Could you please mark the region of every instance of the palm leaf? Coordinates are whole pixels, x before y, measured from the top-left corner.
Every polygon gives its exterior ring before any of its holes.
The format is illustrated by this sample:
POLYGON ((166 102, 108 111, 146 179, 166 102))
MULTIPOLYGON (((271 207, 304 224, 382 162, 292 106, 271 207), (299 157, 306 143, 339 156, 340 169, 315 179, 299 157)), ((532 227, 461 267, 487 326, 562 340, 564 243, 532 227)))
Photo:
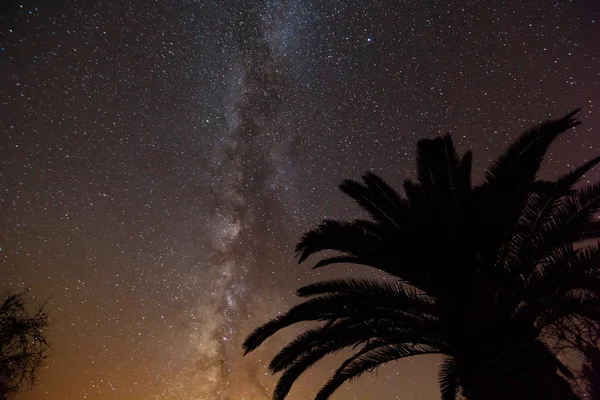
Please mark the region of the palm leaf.
POLYGON ((415 289, 406 285, 404 282, 397 280, 390 282, 380 280, 347 278, 349 279, 338 279, 326 281, 320 281, 304 286, 297 290, 297 295, 301 297, 305 297, 329 293, 346 293, 350 292, 359 293, 366 293, 375 295, 394 296, 399 296, 399 298, 410 298, 416 301, 426 303, 430 305, 434 305, 434 300, 425 294, 419 292, 415 289))
POLYGON ((538 330, 540 330, 559 321, 564 318, 577 315, 600 324, 600 296, 586 292, 580 291, 573 291, 566 294, 562 297, 558 299, 554 299, 546 303, 544 308, 536 320, 535 325, 538 330))
POLYGON ((407 296, 403 297, 393 294, 386 296, 364 293, 359 298, 351 293, 339 293, 335 294, 328 294, 308 300, 291 308, 288 312, 275 318, 254 330, 243 343, 244 355, 254 350, 267 339, 280 330, 286 327, 302 321, 324 321, 339 318, 351 318, 355 320, 360 320, 376 313, 381 320, 385 319, 407 324, 408 327, 415 323, 421 323, 427 320, 435 321, 427 314, 410 312, 414 309, 423 309, 429 304, 424 301, 415 297, 407 296))
POLYGON ((304 234, 296 247, 296 252, 299 257, 299 263, 305 261, 310 255, 323 250, 335 250, 345 253, 355 255, 370 255, 377 250, 381 251, 381 239, 374 233, 361 225, 345 222, 330 220, 325 220, 315 229, 304 234))
POLYGON ((446 356, 440 367, 439 376, 439 380, 442 400, 455 400, 460 386, 460 373, 457 367, 456 362, 452 357, 448 357, 446 356))
POLYGON ((487 172, 484 183, 473 190, 473 217, 474 245, 481 253, 482 264, 493 266, 496 270, 504 267, 509 251, 508 242, 519 229, 518 222, 528 197, 536 187, 536 177, 544 157, 551 143, 561 134, 580 123, 573 117, 580 110, 576 110, 559 119, 544 122, 522 134, 501 156, 497 158, 487 172), (497 252, 498 248, 502 248, 501 253, 497 252))
POLYGON ((600 230, 597 215, 600 210, 600 182, 585 187, 577 191, 574 195, 562 197, 552 208, 546 217, 542 219, 540 225, 532 239, 533 246, 531 250, 538 255, 542 255, 557 247, 570 243, 574 243, 585 240, 600 238, 600 230))
POLYGON ((519 187, 524 184, 533 183, 535 177, 540 167, 542 161, 551 143, 561 134, 571 128, 581 123, 573 117, 581 110, 576 109, 559 119, 542 122, 535 127, 525 132, 497 159, 494 162, 486 174, 484 186, 491 185, 502 187, 519 187))
POLYGON ((328 323, 302 333, 284 347, 272 360, 269 368, 275 373, 290 367, 293 363, 302 358, 305 354, 310 353, 321 347, 343 342, 343 346, 349 346, 373 340, 383 343, 395 342, 399 343, 404 342, 411 343, 417 341, 444 348, 446 344, 439 338, 444 334, 432 324, 427 322, 414 320, 410 323, 397 319, 380 316, 376 319, 370 318, 346 318, 328 323), (352 340, 350 344, 344 340, 352 340))
MULTIPOLYGON (((362 357, 370 355, 371 361, 379 355, 375 352, 385 349, 395 349, 398 358, 405 357, 412 355, 424 354, 423 349, 432 349, 436 352, 440 352, 437 348, 430 345, 402 345, 398 344, 389 346, 384 346, 385 340, 381 340, 371 341, 369 326, 363 326, 363 329, 354 329, 346 330, 345 334, 330 335, 332 339, 311 347, 310 349, 302 353, 285 369, 278 382, 274 391, 273 399, 278 400, 283 400, 287 395, 293 384, 299 377, 303 373, 310 367, 327 355, 334 353, 347 347, 351 347, 366 343, 366 347, 371 350, 367 352, 359 351, 362 356, 354 357, 356 362, 364 362, 368 360, 361 360, 362 357), (372 346, 373 343, 379 344, 376 346, 372 346)), ((387 337, 388 342, 395 339, 400 340, 404 340, 413 342, 418 339, 419 334, 414 332, 403 338, 400 332, 395 332, 387 337)), ((353 363, 349 363, 347 368, 352 368, 353 363)))
POLYGON ((385 363, 403 358, 419 355, 430 354, 435 354, 441 352, 437 348, 430 346, 418 344, 413 345, 401 344, 393 344, 386 346, 377 348, 361 355, 353 360, 348 364, 337 370, 334 375, 319 392, 314 400, 326 400, 345 382, 359 376, 365 372, 371 371, 385 363))
POLYGON ((368 172, 363 175, 363 180, 365 184, 352 180, 345 180, 340 186, 340 190, 357 202, 376 222, 388 225, 400 229, 405 220, 404 216, 406 213, 406 201, 392 188, 388 185, 379 177, 372 172, 368 172))
POLYGON ((347 263, 353 264, 357 264, 369 266, 373 263, 373 260, 369 258, 356 256, 352 255, 341 255, 337 256, 329 257, 319 260, 311 269, 316 269, 320 268, 334 264, 347 263))
POLYGON ((578 289, 582 290, 595 291, 600 295, 600 249, 598 243, 575 250, 571 245, 566 245, 556 249, 545 258, 531 275, 525 283, 525 287, 531 298, 544 299, 554 296, 563 296, 569 291, 578 289))

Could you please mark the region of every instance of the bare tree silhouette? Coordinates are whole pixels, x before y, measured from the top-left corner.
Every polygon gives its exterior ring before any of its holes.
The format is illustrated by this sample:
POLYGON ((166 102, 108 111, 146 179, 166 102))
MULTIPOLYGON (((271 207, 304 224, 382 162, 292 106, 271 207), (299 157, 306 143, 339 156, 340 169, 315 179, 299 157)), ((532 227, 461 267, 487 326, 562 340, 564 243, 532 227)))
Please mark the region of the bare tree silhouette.
POLYGON ((584 364, 582 370, 582 377, 585 381, 586 387, 586 398, 592 400, 600 400, 600 349, 597 344, 594 346, 590 345, 585 348, 584 353, 586 362, 584 364))
POLYGON ((9 395, 18 391, 26 384, 34 385, 37 372, 49 354, 50 346, 47 340, 45 332, 49 325, 48 317, 44 310, 45 303, 29 311, 25 292, 20 293, 3 293, 0 297, 0 399, 5 399, 9 395))

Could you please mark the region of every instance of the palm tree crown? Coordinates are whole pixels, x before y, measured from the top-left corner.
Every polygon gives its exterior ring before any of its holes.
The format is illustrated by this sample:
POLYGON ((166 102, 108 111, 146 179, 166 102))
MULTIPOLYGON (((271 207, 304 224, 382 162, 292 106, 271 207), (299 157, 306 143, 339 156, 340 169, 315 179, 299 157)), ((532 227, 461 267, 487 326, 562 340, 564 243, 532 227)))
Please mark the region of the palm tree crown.
POLYGON ((307 300, 255 330, 243 343, 245 353, 251 352, 280 329, 302 321, 317 321, 323 324, 301 334, 281 350, 270 363, 271 372, 283 372, 273 394, 273 399, 283 400, 298 377, 308 368, 326 356, 347 347, 354 348, 356 352, 343 363, 317 394, 316 400, 325 400, 343 383, 390 361, 417 355, 436 353, 444 356, 439 375, 442 399, 454 399, 460 389, 467 399, 575 399, 570 387, 560 374, 569 376, 569 372, 540 338, 548 328, 572 316, 600 322, 600 298, 599 283, 600 249, 589 242, 600 236, 596 214, 600 206, 600 183, 576 188, 581 178, 600 161, 600 156, 552 181, 537 179, 540 166, 551 143, 561 134, 578 124, 575 110, 562 118, 541 123, 521 135, 488 169, 483 183, 474 186, 471 181, 472 152, 458 156, 450 135, 419 141, 417 147, 417 179, 404 181, 404 197, 373 173, 365 173, 361 182, 350 180, 343 182, 340 189, 359 204, 370 216, 369 220, 340 221, 326 220, 302 237, 296 248, 300 263, 321 250, 335 250, 339 254, 319 260, 313 268, 342 263, 351 263, 373 267, 392 276, 392 281, 356 279, 344 279, 318 282, 299 289, 297 294, 307 300))

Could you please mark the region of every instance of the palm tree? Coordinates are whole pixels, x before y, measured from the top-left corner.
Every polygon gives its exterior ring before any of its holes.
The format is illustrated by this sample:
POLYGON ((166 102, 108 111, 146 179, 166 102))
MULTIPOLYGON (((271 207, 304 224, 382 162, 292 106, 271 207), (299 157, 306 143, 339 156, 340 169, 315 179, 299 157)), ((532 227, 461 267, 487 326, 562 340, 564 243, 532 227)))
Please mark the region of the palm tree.
POLYGON ((419 141, 417 147, 417 180, 405 180, 403 197, 374 173, 365 173, 362 182, 347 180, 339 187, 369 214, 370 220, 339 221, 326 220, 302 237, 296 249, 301 263, 314 254, 324 250, 334 250, 339 254, 317 261, 314 269, 346 262, 372 267, 390 275, 391 280, 343 279, 317 282, 299 289, 297 294, 307 300, 256 329, 242 344, 247 355, 280 329, 302 321, 317 321, 323 324, 301 334, 282 349, 268 365, 272 372, 282 372, 272 399, 284 399, 295 381, 301 374, 324 357, 345 348, 354 348, 354 354, 344 362, 317 394, 316 400, 325 400, 345 382, 391 361, 426 354, 442 354, 444 358, 439 374, 442 399, 455 399, 459 391, 468 399, 576 399, 563 375, 571 375, 541 338, 548 328, 568 318, 583 318, 600 322, 600 302, 599 283, 600 249, 588 241, 599 237, 598 220, 593 218, 600 206, 600 185, 596 183, 579 189, 574 187, 588 171, 600 161, 599 156, 553 181, 538 180, 538 171, 550 144, 562 133, 577 125, 576 110, 562 118, 542 123, 522 134, 490 167, 483 182, 475 187, 471 182, 472 152, 459 157, 449 135, 419 141))

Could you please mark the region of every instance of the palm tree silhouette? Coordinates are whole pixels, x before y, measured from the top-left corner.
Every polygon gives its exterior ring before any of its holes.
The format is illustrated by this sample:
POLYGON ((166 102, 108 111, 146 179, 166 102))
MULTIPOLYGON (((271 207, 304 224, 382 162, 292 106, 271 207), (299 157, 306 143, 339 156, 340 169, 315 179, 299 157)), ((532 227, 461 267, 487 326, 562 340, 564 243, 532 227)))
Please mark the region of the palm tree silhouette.
POLYGON ((303 236, 296 248, 300 264, 312 255, 324 250, 336 250, 338 255, 319 260, 313 268, 342 263, 352 263, 372 267, 391 275, 392 280, 346 279, 322 281, 300 288, 296 294, 308 299, 255 330, 243 344, 245 354, 254 350, 280 329, 302 321, 318 321, 322 324, 301 334, 282 349, 268 365, 272 372, 282 372, 272 399, 284 399, 299 376, 324 357, 345 348, 354 348, 354 354, 344 362, 317 394, 316 400, 325 400, 345 382, 388 362, 407 357, 435 353, 445 356, 439 372, 442 399, 455 399, 460 390, 466 399, 577 399, 563 375, 571 378, 570 372, 540 338, 547 328, 572 317, 600 321, 599 267, 600 251, 597 245, 590 245, 588 240, 600 237, 599 221, 593 217, 600 207, 600 184, 596 183, 578 189, 574 187, 588 171, 600 161, 599 156, 553 181, 537 179, 538 171, 550 144, 562 133, 579 124, 575 110, 562 118, 544 122, 525 132, 491 165, 482 184, 475 186, 471 183, 472 152, 459 157, 449 135, 419 141, 417 147, 417 179, 404 181, 404 197, 373 173, 365 173, 361 182, 348 180, 339 187, 369 214, 370 220, 339 221, 326 220, 303 236))

